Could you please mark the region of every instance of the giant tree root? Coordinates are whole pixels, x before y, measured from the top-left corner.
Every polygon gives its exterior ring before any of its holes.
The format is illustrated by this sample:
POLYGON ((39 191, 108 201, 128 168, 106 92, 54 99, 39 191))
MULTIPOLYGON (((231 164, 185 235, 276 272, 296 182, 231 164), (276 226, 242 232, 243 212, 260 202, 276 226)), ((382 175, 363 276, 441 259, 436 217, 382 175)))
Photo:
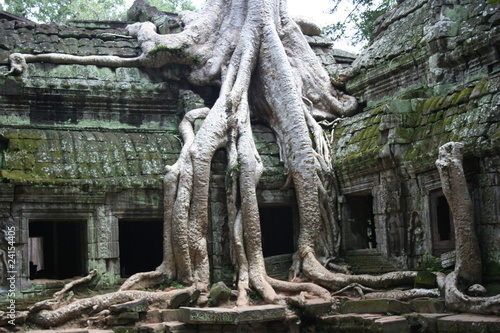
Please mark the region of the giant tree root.
POLYGON ((392 299, 401 301, 405 301, 418 298, 436 298, 440 297, 440 291, 437 289, 411 289, 407 290, 402 290, 380 291, 367 294, 362 298, 369 299, 392 299))
POLYGON ((97 276, 97 272, 98 273, 96 269, 94 269, 86 276, 72 281, 64 285, 63 289, 53 294, 53 298, 57 301, 59 301, 64 297, 66 293, 75 287, 75 286, 83 284, 88 283, 97 276))
POLYGON ((322 266, 315 257, 313 253, 309 252, 304 257, 302 270, 304 274, 314 282, 322 285, 332 290, 337 290, 353 283, 355 283, 372 288, 385 288, 397 285, 412 285, 417 274, 417 272, 409 271, 397 271, 375 276, 376 275, 355 275, 331 272, 322 266))
POLYGON ((120 291, 112 293, 100 295, 84 299, 74 301, 70 303, 58 303, 52 304, 52 309, 41 309, 35 306, 29 311, 27 319, 30 322, 44 328, 56 327, 78 318, 83 314, 91 315, 95 315, 115 304, 119 304, 142 298, 146 298, 149 304, 161 302, 169 303, 167 302, 176 295, 184 292, 187 290, 191 292, 195 290, 191 288, 183 289, 166 292, 128 291, 120 291))
POLYGON ((470 313, 485 314, 500 315, 500 295, 488 297, 473 297, 466 294, 457 287, 462 285, 461 284, 455 271, 446 276, 444 287, 446 309, 453 311, 470 313))
POLYGON ((470 286, 481 282, 481 257, 474 219, 474 209, 468 188, 463 167, 462 143, 456 142, 449 142, 439 148, 439 156, 436 162, 442 184, 443 192, 449 204, 454 220, 454 224, 456 244, 456 263, 454 271, 445 278, 438 278, 445 293, 446 306, 449 310, 486 314, 500 315, 500 295, 489 297, 471 297, 463 292, 470 286))
POLYGON ((136 289, 143 289, 157 285, 163 282, 168 280, 165 275, 161 270, 157 270, 149 272, 143 272, 137 273, 128 278, 120 287, 119 291, 131 290, 136 289))

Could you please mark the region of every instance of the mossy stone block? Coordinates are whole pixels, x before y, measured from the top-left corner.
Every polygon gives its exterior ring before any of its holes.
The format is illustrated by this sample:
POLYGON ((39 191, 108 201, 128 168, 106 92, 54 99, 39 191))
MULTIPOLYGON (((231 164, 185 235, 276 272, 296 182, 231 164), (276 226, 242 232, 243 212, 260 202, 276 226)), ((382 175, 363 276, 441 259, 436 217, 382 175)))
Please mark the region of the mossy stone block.
POLYGON ((415 288, 434 288, 437 286, 436 275, 430 272, 426 271, 419 271, 416 277, 415 278, 415 282, 414 284, 415 288))
POLYGON ((135 323, 135 320, 133 319, 124 318, 120 318, 117 316, 112 316, 108 318, 106 322, 108 326, 125 325, 130 325, 135 323))
POLYGON ((411 100, 397 99, 391 102, 390 106, 391 110, 395 113, 408 113, 413 112, 413 105, 411 100))
POLYGON ((180 310, 178 309, 165 309, 160 311, 161 321, 163 322, 180 321, 180 310))
POLYGON ((131 313, 146 312, 148 309, 148 303, 147 298, 143 297, 138 300, 136 300, 120 304, 112 305, 109 310, 113 313, 131 313))
POLYGON ((31 170, 35 163, 35 158, 33 154, 29 154, 23 151, 16 152, 12 152, 8 154, 5 154, 5 168, 12 170, 23 170, 27 169, 31 170))
POLYGON ((25 151, 28 152, 36 152, 38 148, 38 144, 37 141, 39 140, 25 139, 23 140, 21 140, 21 142, 20 149, 25 151))
POLYGON ((133 68, 121 67, 116 69, 116 77, 119 82, 133 82, 140 81, 141 77, 141 76, 140 72, 138 68, 133 68))
POLYGON ((139 313, 137 312, 123 312, 118 315, 118 318, 124 320, 136 321, 139 320, 139 313))
POLYGON ((414 129, 412 128, 396 127, 394 133, 393 142, 398 143, 408 143, 412 142, 413 139, 414 129))
POLYGON ((444 313, 446 312, 446 308, 444 300, 440 299, 416 299, 411 302, 411 306, 414 311, 420 313, 444 313))
POLYGON ((117 326, 119 327, 114 327, 113 330, 114 333, 136 333, 137 331, 138 330, 134 327, 117 326))
POLYGON ((103 81, 116 81, 116 77, 115 73, 111 68, 103 67, 98 67, 97 70, 98 74, 98 78, 103 81))
MULTIPOLYGON (((165 323, 149 323, 147 324, 143 324, 137 327, 137 333, 164 333, 165 331, 165 323)), ((169 329, 168 332, 171 332, 169 329)))
POLYGON ((2 93, 2 95, 21 95, 22 93, 22 82, 19 78, 9 76, 9 77, 4 78, 0 79, 0 90, 2 93))
POLYGON ((218 306, 223 304, 227 302, 229 299, 231 295, 231 289, 228 287, 226 285, 223 281, 219 281, 212 286, 210 290, 210 297, 214 305, 218 306))
POLYGON ((488 81, 481 81, 475 85, 471 93, 470 98, 478 98, 488 93, 488 81))
POLYGON ((348 301, 341 306, 341 313, 389 313, 396 314, 407 313, 411 312, 411 308, 409 304, 393 300, 385 299, 374 299, 370 300, 348 301))
MULTIPOLYGON (((17 139, 19 138, 14 138, 10 139, 8 138, 10 137, 6 136, 5 137, 9 139, 8 147, 8 150, 13 151, 17 151, 21 149, 21 140, 17 139)), ((16 137, 18 137, 17 134, 16 137)))
POLYGON ((184 291, 175 295, 170 299, 169 304, 169 308, 172 309, 177 309, 182 306, 186 306, 189 305, 191 299, 191 295, 188 291, 184 291))
POLYGON ((469 100, 471 93, 473 89, 471 88, 466 88, 453 95, 452 104, 459 104, 467 102, 469 100))

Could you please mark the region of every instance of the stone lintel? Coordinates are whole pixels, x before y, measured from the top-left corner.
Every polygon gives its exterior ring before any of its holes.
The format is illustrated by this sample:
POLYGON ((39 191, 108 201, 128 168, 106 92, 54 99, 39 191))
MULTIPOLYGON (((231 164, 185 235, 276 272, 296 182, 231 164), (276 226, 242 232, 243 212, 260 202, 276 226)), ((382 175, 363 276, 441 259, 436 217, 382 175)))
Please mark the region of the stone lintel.
POLYGON ((254 306, 235 308, 198 308, 184 307, 180 308, 180 316, 182 322, 193 324, 202 324, 206 323, 215 324, 232 324, 260 322, 284 320, 286 316, 285 307, 277 305, 263 305, 259 306, 254 306))

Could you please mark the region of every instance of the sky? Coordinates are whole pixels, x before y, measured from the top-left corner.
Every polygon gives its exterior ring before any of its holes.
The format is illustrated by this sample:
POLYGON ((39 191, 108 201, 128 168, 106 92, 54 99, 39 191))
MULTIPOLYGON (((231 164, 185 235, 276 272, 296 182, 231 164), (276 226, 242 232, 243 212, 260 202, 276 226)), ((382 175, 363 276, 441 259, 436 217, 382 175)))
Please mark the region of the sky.
MULTIPOLYGON (((287 0, 290 16, 302 16, 309 17, 321 27, 337 22, 343 22, 348 13, 351 9, 351 1, 343 1, 340 6, 336 14, 334 15, 328 13, 328 9, 333 7, 333 0, 287 0)), ((347 51, 355 53, 359 52, 362 46, 354 46, 346 40, 335 42, 334 47, 347 51)), ((191 0, 197 7, 202 8, 203 4, 206 0, 191 0)))
MULTIPOLYGON (((329 0, 288 0, 288 6, 290 15, 295 16, 303 16, 310 17, 321 27, 338 22, 344 22, 345 18, 352 9, 352 1, 343 1, 335 14, 330 14, 327 11, 333 7, 333 1, 329 0)), ((361 45, 355 46, 350 43, 347 39, 335 42, 334 47, 347 51, 355 53, 358 53, 362 47, 361 45)))

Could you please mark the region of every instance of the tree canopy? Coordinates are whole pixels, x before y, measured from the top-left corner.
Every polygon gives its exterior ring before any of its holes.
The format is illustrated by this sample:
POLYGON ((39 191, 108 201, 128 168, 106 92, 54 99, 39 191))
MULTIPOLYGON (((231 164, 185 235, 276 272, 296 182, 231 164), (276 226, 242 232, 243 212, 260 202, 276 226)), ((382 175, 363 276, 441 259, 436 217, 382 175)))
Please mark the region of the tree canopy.
POLYGON ((149 4, 163 11, 177 13, 183 10, 189 10, 196 11, 198 10, 191 0, 148 0, 149 4))
POLYGON ((398 1, 394 0, 332 0, 333 7, 329 11, 331 15, 339 12, 341 3, 350 2, 352 3, 352 8, 343 21, 331 24, 325 27, 324 32, 329 35, 332 39, 337 40, 347 35, 348 28, 353 30, 353 34, 351 42, 355 45, 371 42, 374 37, 373 32, 375 27, 375 23, 378 18, 392 9, 397 5, 398 1))
MULTIPOLYGON (((125 14, 127 10, 125 0, 5 0, 5 5, 0 4, 0 9, 4 10, 16 15, 22 16, 40 23, 46 23, 50 22, 65 23, 71 20, 114 20, 121 19, 125 14)), ((196 10, 196 8, 190 0, 153 0, 149 2, 160 10, 168 12, 179 12, 183 10, 196 10)))

